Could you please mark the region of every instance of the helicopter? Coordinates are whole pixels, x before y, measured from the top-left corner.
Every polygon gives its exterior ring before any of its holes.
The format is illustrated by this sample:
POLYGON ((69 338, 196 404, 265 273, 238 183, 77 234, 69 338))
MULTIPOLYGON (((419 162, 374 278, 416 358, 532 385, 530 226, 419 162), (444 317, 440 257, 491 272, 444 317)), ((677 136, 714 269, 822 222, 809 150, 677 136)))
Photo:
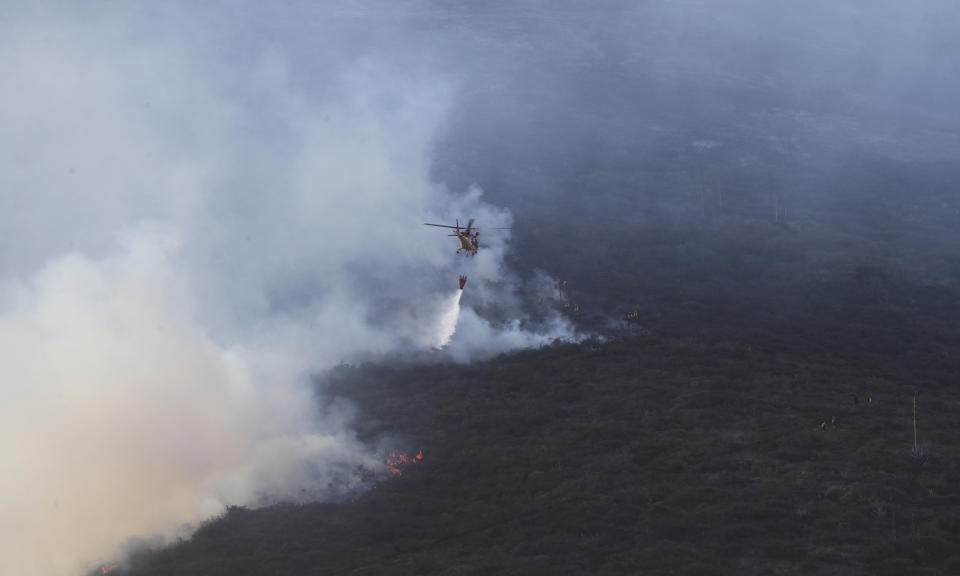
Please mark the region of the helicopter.
MULTIPOLYGON (((462 231, 457 218, 455 226, 429 223, 424 223, 424 225, 452 229, 455 231, 448 236, 456 236, 460 243, 457 254, 464 250, 475 256, 479 248, 478 232, 479 228, 473 228, 474 219, 470 219, 465 227, 462 231)), ((489 229, 502 230, 508 230, 512 228, 499 228, 489 228, 489 229)))

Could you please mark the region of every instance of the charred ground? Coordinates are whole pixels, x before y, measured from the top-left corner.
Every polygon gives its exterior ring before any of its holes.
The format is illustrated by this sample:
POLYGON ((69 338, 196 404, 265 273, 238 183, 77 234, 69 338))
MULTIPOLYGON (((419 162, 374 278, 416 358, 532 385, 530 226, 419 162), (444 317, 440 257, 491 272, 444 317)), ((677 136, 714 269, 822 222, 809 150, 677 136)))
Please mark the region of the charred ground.
MULTIPOLYGON (((565 219, 563 234, 549 234, 556 221, 550 210, 519 210, 516 265, 545 267, 568 281, 567 301, 580 309, 562 308, 583 329, 602 333, 606 338, 521 352, 474 365, 368 365, 340 368, 318 379, 318 387, 356 403, 365 440, 398 434, 425 454, 422 463, 351 502, 234 510, 205 525, 187 542, 136 555, 118 574, 614 574, 940 574, 960 571, 960 418, 960 348, 955 196, 950 193, 960 177, 952 166, 856 160, 820 182, 845 190, 839 200, 848 210, 805 208, 778 219, 765 194, 730 199, 749 187, 730 188, 727 201, 704 210, 695 189, 686 204, 673 202, 674 220, 640 218, 629 228, 618 218, 565 219), (917 392, 920 454, 913 452, 913 393, 917 392)), ((645 205, 637 198, 631 206, 641 214, 645 205)), ((527 294, 532 309, 540 296, 527 294)))

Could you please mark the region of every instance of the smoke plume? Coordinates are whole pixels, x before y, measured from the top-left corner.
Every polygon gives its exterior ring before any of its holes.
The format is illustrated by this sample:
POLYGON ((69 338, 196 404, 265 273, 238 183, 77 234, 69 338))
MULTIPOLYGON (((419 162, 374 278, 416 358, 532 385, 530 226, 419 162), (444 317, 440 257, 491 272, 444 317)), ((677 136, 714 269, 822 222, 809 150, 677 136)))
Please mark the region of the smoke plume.
POLYGON ((335 54, 327 43, 311 69, 263 37, 241 47, 214 29, 197 33, 207 14, 171 27, 168 14, 80 13, 72 7, 11 10, 0 26, 0 127, 0 224, 6 235, 0 250, 0 345, 6 352, 0 367, 0 574, 68 575, 115 556, 126 537, 174 534, 232 505, 332 497, 328 484, 348 491, 357 468, 382 469, 381 460, 351 434, 352 412, 340 404, 316 404, 309 373, 346 361, 446 344, 453 358, 468 360, 571 333, 563 321, 532 328, 518 321, 493 323, 470 309, 451 308, 449 290, 459 273, 468 273, 478 301, 495 300, 512 278, 503 263, 509 235, 490 234, 476 259, 456 258, 456 241, 420 224, 471 217, 486 226, 511 226, 510 212, 485 202, 481 189, 450 190, 430 179, 432 148, 454 98, 454 87, 442 78, 348 49, 335 54), (221 54, 223 44, 237 46, 238 53, 221 54))

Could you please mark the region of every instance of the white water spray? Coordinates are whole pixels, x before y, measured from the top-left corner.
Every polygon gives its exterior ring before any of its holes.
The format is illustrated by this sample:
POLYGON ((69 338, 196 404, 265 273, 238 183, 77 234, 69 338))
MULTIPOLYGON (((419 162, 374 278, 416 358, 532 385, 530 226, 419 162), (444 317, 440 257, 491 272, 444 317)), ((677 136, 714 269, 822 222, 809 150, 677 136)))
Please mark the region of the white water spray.
POLYGON ((440 350, 447 345, 451 340, 455 332, 460 313, 460 301, 464 290, 459 289, 455 291, 453 298, 448 301, 446 309, 441 317, 438 327, 438 338, 435 347, 440 350))

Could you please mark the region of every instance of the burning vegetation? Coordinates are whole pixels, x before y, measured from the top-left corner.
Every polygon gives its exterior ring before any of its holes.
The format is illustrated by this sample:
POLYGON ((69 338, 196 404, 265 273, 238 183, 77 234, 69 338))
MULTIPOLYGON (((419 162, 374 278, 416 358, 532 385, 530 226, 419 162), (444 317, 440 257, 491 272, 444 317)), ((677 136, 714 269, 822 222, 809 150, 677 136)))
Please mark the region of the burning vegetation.
POLYGON ((415 464, 421 462, 423 458, 422 450, 419 450, 417 454, 413 456, 410 456, 404 453, 391 452, 386 455, 386 464, 391 473, 395 476, 402 476, 404 468, 411 464, 415 464))

